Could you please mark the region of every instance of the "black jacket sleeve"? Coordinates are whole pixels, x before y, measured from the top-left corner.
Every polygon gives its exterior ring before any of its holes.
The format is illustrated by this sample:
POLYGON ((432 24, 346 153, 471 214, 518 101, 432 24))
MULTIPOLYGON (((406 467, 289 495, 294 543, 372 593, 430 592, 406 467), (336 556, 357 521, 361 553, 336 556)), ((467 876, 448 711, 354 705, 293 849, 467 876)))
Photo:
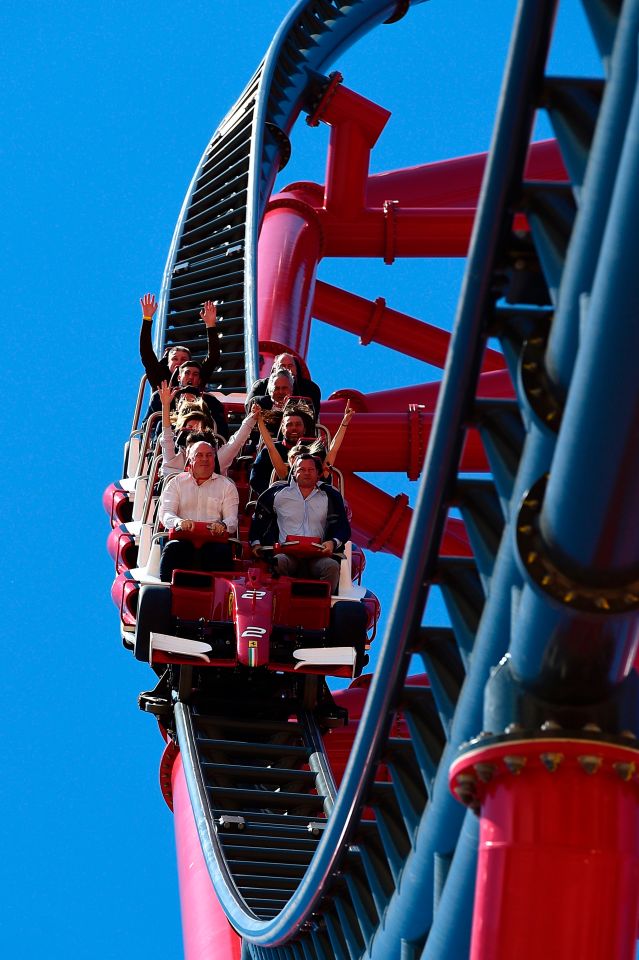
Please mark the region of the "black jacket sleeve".
POLYGON ((207 355, 201 364, 202 380, 203 385, 207 384, 219 362, 221 354, 220 346, 220 342, 216 327, 209 327, 207 330, 207 355))
POLYGON ((168 365, 167 361, 159 361, 156 356, 152 346, 152 339, 151 335, 152 327, 152 322, 142 320, 142 325, 140 331, 140 338, 139 342, 140 356, 148 380, 152 390, 156 390, 163 380, 168 380, 169 376, 168 365))
POLYGON ((277 541, 278 533, 277 519, 274 508, 275 494, 287 484, 283 481, 268 488, 258 499, 249 530, 249 543, 258 541, 263 545, 272 545, 277 541))
POLYGON ((340 547, 349 540, 351 539, 351 528, 349 523, 343 498, 339 492, 333 487, 327 484, 320 484, 321 488, 326 494, 328 498, 328 505, 327 522, 325 530, 325 540, 334 539, 339 541, 340 547))

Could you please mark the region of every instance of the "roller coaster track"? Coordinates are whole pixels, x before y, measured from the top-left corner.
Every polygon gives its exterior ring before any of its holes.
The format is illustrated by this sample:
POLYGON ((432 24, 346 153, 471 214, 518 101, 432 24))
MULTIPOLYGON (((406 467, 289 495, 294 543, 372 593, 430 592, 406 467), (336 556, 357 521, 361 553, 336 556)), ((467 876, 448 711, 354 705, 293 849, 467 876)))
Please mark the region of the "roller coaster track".
MULTIPOLYGON (((339 792, 333 793, 313 721, 301 714, 296 725, 270 720, 259 737, 252 722, 200 715, 194 705, 176 704, 178 739, 196 822, 215 892, 254 960, 462 958, 469 953, 482 786, 474 774, 448 778, 464 744, 510 746, 513 753, 558 727, 591 744, 628 744, 628 730, 637 732, 634 674, 635 571, 639 563, 637 455, 627 453, 637 395, 635 368, 639 335, 627 322, 639 297, 636 255, 639 217, 636 83, 639 3, 590 0, 584 5, 605 69, 604 81, 544 75, 556 3, 547 0, 522 0, 519 7, 453 335, 402 569, 366 707, 339 792), (556 183, 526 181, 524 167, 537 109, 547 110, 569 179, 556 183), (477 385, 487 338, 499 337, 517 393, 513 400, 478 400, 477 385), (471 559, 440 556, 441 536, 452 504, 462 511, 474 553, 471 559), (487 480, 466 477, 459 468, 462 448, 470 427, 479 430, 491 471, 487 480), (449 610, 450 629, 428 627, 425 604, 432 584, 439 585, 449 610), (423 663, 431 689, 405 683, 413 660, 423 663), (598 651, 575 654, 574 637, 587 629, 598 651), (407 736, 390 735, 399 713, 406 722, 407 736), (513 215, 525 214, 530 231, 514 230, 513 215)), ((282 26, 257 73, 214 135, 192 180, 173 239, 162 290, 158 347, 187 339, 197 350, 197 332, 188 319, 205 296, 219 301, 222 360, 217 387, 226 392, 241 390, 257 375, 256 251, 258 234, 277 171, 286 162, 289 136, 300 111, 312 112, 327 83, 322 70, 368 29, 409 10, 411 3, 314 1, 298 4, 282 26)))

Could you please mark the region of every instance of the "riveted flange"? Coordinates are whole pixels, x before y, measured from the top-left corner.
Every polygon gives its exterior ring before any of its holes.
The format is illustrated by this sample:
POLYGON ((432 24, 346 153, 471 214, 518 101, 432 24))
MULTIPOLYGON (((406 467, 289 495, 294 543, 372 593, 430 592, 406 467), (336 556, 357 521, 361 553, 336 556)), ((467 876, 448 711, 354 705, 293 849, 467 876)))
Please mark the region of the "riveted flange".
POLYGON ((521 380, 525 395, 531 408, 536 415, 548 428, 557 434, 560 424, 563 411, 563 405, 556 393, 556 389, 547 372, 545 364, 545 356, 548 338, 549 326, 545 325, 543 330, 526 340, 523 346, 520 362, 520 370, 521 380))
POLYGON ((266 122, 265 127, 279 146, 280 151, 278 169, 281 170, 286 166, 290 159, 291 153, 291 143, 289 138, 283 130, 273 122, 266 122))
POLYGON ((581 582, 561 568, 553 558, 539 528, 539 519, 548 478, 548 473, 534 483, 522 501, 517 521, 516 536, 519 554, 525 569, 532 580, 542 591, 560 603, 586 613, 609 614, 621 614, 639 609, 639 578, 628 581, 603 584, 581 582))
POLYGON ((521 780, 523 787, 527 781, 539 784, 540 775, 544 778, 549 775, 554 777, 579 775, 589 779, 595 777, 606 777, 610 782, 621 781, 639 790, 639 749, 620 743, 621 737, 588 739, 588 731, 567 736, 549 737, 540 732, 530 738, 516 740, 511 736, 494 737, 492 743, 477 739, 463 746, 461 755, 451 766, 449 781, 451 790, 460 802, 479 813, 486 798, 496 790, 499 782, 506 786, 521 780))
POLYGON ((335 95, 338 87, 343 81, 343 75, 338 71, 334 71, 327 77, 318 78, 318 82, 314 85, 314 95, 312 101, 307 107, 309 115, 306 121, 307 125, 314 127, 318 126, 326 109, 335 95))

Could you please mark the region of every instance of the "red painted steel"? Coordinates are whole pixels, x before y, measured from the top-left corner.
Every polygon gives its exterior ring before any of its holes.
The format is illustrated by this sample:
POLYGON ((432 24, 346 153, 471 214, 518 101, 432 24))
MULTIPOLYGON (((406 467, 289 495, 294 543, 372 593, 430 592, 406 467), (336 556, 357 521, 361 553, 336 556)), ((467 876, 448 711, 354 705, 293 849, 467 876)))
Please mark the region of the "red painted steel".
MULTIPOLYGON (((347 388, 333 392, 328 399, 322 403, 322 422, 327 414, 344 411, 345 401, 349 398, 355 410, 368 413, 405 413, 413 403, 423 405, 427 412, 434 412, 439 391, 439 382, 429 382, 398 388, 365 393, 347 388)), ((480 375, 477 394, 480 398, 511 399, 515 396, 511 378, 506 370, 487 373, 480 375)))
POLYGON ((461 800, 481 807, 480 843, 470 960, 565 960, 568 956, 586 960, 630 960, 635 957, 639 908, 639 784, 636 771, 639 751, 623 745, 576 739, 553 738, 502 743, 466 753, 451 769, 451 786, 461 800))
MULTIPOLYGON (((432 426, 433 414, 418 407, 406 409, 403 413, 357 413, 353 416, 336 464, 340 470, 363 472, 405 472, 411 480, 417 479, 420 475, 432 426)), ((479 434, 472 430, 467 433, 462 460, 462 470, 486 472, 488 466, 479 434)), ((341 414, 336 413, 322 414, 321 421, 333 435, 341 423, 341 414)))
MULTIPOLYGON (((372 484, 352 473, 344 474, 344 495, 353 515, 351 523, 354 540, 365 549, 390 553, 400 558, 403 554, 412 514, 406 494, 400 494, 394 497, 380 490, 372 484)), ((442 556, 473 556, 463 522, 454 518, 448 518, 440 550, 442 556)))
POLYGON ((332 126, 327 157, 326 180, 324 196, 324 208, 329 213, 334 213, 342 220, 356 215, 365 207, 370 153, 390 116, 390 112, 345 87, 341 86, 336 89, 324 108, 318 112, 317 118, 332 126))
MULTIPOLYGON (((382 207, 384 200, 391 197, 404 206, 428 208, 476 207, 487 157, 485 152, 372 175, 368 180, 366 192, 367 207, 382 207)), ((525 171, 525 179, 538 180, 563 181, 568 179, 556 140, 545 140, 530 145, 525 171)))
POLYGON ((322 234, 318 217, 312 207, 296 199, 271 201, 263 224, 258 251, 258 335, 260 341, 274 341, 286 345, 302 356, 307 354, 316 267, 322 252, 322 234))
POLYGON ((172 774, 172 784, 174 819, 185 960, 241 960, 241 940, 231 927, 215 894, 204 859, 188 795, 181 759, 178 755, 174 764, 172 774))
MULTIPOLYGON (((384 298, 380 297, 372 301, 318 280, 315 285, 315 297, 312 310, 313 317, 321 321, 358 335, 363 346, 375 342, 443 369, 451 336, 447 331, 388 307, 384 298)), ((504 369, 504 355, 489 349, 485 352, 484 370, 504 369)))

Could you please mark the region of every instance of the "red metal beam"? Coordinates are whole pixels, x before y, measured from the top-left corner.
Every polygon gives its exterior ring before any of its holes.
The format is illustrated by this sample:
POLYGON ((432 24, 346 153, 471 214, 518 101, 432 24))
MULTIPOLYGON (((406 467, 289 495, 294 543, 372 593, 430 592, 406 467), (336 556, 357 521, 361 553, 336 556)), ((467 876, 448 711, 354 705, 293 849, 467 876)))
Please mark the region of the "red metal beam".
MULTIPOLYGON (((406 493, 393 497, 354 474, 350 473, 344 476, 344 495, 352 514, 353 539, 365 549, 389 553, 398 557, 403 555, 412 514, 406 493)), ((451 517, 447 522, 440 550, 441 555, 454 556, 473 556, 463 522, 451 517)))
MULTIPOLYGON (((368 413, 406 412, 412 403, 422 405, 427 412, 434 412, 440 387, 439 380, 395 389, 378 391, 365 394, 359 391, 346 388, 333 392, 327 401, 322 402, 321 410, 322 422, 327 414, 344 411, 347 398, 355 410, 368 413)), ((505 369, 482 374, 479 379, 478 396, 482 398, 513 398, 515 394, 509 374, 505 369)))
MULTIPOLYGON (((315 297, 312 310, 313 317, 321 321, 358 335, 363 346, 375 342, 443 369, 451 336, 447 331, 388 307, 383 297, 377 298, 374 302, 324 282, 317 280, 315 286, 315 297)), ((504 369, 505 365, 504 357, 494 350, 486 349, 484 357, 484 370, 504 369)))
MULTIPOLYGON (((345 440, 340 449, 336 466, 343 471, 374 472, 395 472, 406 473, 411 480, 416 480, 421 473, 432 426, 433 414, 413 405, 402 413, 356 413, 351 420, 345 440)), ((487 471, 488 465, 479 434, 469 429, 463 452, 461 469, 471 472, 487 471)), ((336 413, 322 414, 321 421, 333 436, 341 421, 341 414, 336 413)))

